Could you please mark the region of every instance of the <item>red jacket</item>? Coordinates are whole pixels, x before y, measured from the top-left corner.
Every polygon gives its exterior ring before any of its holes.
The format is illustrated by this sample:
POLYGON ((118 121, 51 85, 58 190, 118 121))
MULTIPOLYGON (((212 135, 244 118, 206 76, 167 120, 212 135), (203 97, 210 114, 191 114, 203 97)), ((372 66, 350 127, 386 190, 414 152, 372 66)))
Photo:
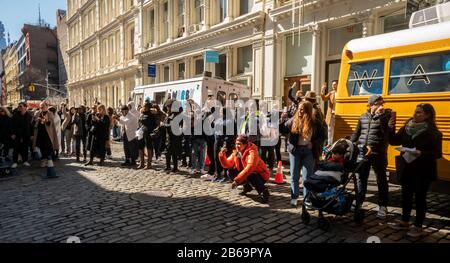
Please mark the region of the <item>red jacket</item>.
POLYGON ((235 149, 233 152, 228 158, 224 152, 219 153, 219 159, 224 169, 229 169, 233 168, 239 171, 238 176, 233 180, 239 184, 243 184, 247 179, 250 174, 255 172, 261 175, 263 179, 267 182, 270 177, 270 173, 268 168, 264 161, 259 157, 258 152, 258 147, 250 142, 242 156, 242 166, 237 156, 237 152, 235 149))

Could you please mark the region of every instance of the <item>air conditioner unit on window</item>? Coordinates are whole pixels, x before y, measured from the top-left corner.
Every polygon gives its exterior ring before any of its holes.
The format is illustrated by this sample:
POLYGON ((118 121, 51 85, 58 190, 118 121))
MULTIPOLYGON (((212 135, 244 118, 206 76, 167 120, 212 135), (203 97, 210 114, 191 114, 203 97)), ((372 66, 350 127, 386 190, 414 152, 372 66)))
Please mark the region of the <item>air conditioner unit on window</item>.
POLYGON ((409 28, 414 28, 427 25, 439 23, 447 21, 450 21, 450 2, 437 5, 424 9, 414 12, 411 17, 409 24, 409 28))
POLYGON ((188 31, 189 29, 189 33, 191 34, 197 32, 201 30, 202 26, 201 24, 192 24, 194 25, 190 25, 188 31))

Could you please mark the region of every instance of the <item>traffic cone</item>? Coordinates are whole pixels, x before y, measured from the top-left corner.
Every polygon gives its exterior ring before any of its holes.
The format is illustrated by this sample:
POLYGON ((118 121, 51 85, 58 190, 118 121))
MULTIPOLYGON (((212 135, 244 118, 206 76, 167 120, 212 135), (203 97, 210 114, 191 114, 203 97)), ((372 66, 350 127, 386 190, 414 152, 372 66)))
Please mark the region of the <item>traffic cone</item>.
POLYGON ((53 161, 51 156, 48 157, 47 168, 47 178, 57 178, 58 176, 56 175, 56 171, 54 166, 53 161))
POLYGON ((283 184, 285 183, 283 174, 282 169, 283 169, 282 165, 282 161, 279 161, 278 164, 277 171, 275 177, 275 181, 273 181, 277 184, 283 184))

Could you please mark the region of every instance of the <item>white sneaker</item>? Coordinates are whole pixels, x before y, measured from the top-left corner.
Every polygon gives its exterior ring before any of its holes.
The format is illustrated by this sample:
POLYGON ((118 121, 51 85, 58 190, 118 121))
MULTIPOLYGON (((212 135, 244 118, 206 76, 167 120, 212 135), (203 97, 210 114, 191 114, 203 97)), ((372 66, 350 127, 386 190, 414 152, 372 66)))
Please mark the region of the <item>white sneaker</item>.
POLYGON ((207 174, 203 175, 202 174, 201 179, 207 180, 211 180, 214 179, 214 176, 207 174))
POLYGON ((291 199, 290 203, 291 205, 292 206, 297 207, 298 199, 291 199))
POLYGON ((351 207, 351 211, 354 212, 356 208, 356 200, 353 200, 351 207))
POLYGON ((191 170, 190 174, 193 175, 194 175, 198 172, 194 169, 192 170, 191 170))
POLYGON ((236 189, 239 190, 243 190, 244 188, 244 186, 243 185, 239 185, 239 187, 238 185, 236 189))
POLYGON ((16 169, 18 166, 18 164, 17 163, 13 163, 11 167, 12 169, 16 169))
POLYGON ((377 218, 381 219, 385 219, 388 211, 387 212, 387 207, 383 206, 380 206, 377 214, 377 218))
POLYGON ((202 170, 199 172, 203 175, 205 175, 209 172, 208 171, 202 170))
POLYGON ((412 226, 410 230, 407 232, 407 236, 415 238, 423 236, 425 233, 422 228, 419 228, 415 226, 412 226))
POLYGON ((22 164, 26 167, 30 167, 31 166, 30 163, 26 162, 25 162, 22 164))

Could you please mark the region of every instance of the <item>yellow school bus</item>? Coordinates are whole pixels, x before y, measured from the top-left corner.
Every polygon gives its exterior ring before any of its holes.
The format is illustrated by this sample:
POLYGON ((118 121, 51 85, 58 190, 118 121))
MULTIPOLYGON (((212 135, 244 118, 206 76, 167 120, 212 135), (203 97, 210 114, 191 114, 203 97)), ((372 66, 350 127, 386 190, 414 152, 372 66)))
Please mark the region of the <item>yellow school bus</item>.
MULTIPOLYGON (((335 115, 336 119, 334 139, 351 135, 355 129, 360 115, 368 109, 367 102, 370 95, 375 94, 381 94, 385 101, 385 108, 390 108, 397 112, 397 130, 413 115, 416 105, 423 103, 429 103, 433 105, 436 111, 438 128, 443 134, 443 158, 438 162, 439 180, 450 181, 450 22, 436 24, 358 39, 350 41, 343 50, 342 61, 337 94, 335 115)), ((389 164, 388 171, 395 171, 395 156, 399 154, 391 145, 388 154, 389 164)))

